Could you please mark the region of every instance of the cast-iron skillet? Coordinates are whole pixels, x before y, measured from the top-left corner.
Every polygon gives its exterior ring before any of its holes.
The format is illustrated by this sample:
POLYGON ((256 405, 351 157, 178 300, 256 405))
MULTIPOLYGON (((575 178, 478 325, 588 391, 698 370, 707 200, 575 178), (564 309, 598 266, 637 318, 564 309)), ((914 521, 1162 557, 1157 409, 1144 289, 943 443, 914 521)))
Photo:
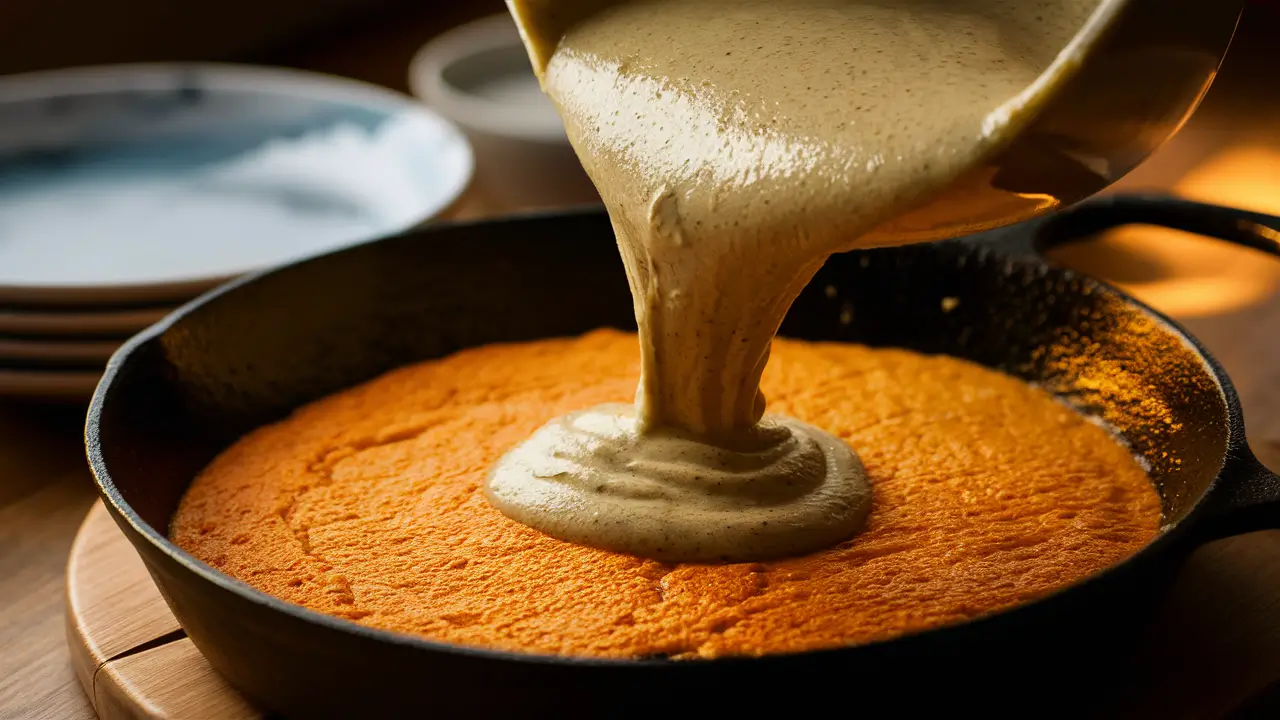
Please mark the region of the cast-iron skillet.
POLYGON ((964 624, 851 648, 756 659, 701 661, 603 661, 528 656, 445 645, 367 628, 284 603, 221 574, 171 544, 164 536, 171 516, 194 474, 236 437, 307 402, 398 366, 484 343, 576 334, 601 326, 634 327, 628 288, 606 216, 597 210, 439 227, 381 240, 233 282, 200 298, 132 340, 111 360, 86 421, 89 459, 108 508, 138 551, 184 629, 216 669, 266 707, 291 717, 492 714, 563 716, 755 711, 782 701, 794 712, 827 706, 846 716, 885 706, 901 711, 930 706, 998 712, 1028 694, 1040 698, 1027 715, 1059 714, 1124 682, 1124 660, 1152 605, 1190 549, 1211 539, 1280 525, 1280 479, 1257 463, 1246 443, 1238 397, 1219 365, 1172 321, 1103 284, 1047 264, 1034 250, 1129 222, 1172 226, 1279 254, 1277 218, 1172 200, 1116 198, 1093 201, 1045 219, 960 240, 833 256, 795 305, 782 330, 789 337, 862 343, 958 356, 1034 381, 1108 421, 1148 463, 1164 504, 1167 528, 1148 548, 1114 568, 1029 605, 964 624), (943 298, 959 300, 948 313, 943 298))

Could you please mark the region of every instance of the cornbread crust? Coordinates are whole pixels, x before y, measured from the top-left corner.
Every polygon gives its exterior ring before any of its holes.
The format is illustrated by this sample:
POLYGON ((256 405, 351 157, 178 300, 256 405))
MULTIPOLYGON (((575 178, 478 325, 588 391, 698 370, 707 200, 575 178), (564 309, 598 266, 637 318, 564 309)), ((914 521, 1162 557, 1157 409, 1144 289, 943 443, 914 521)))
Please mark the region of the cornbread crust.
POLYGON ((1097 426, 1020 380, 957 359, 850 345, 777 340, 762 384, 773 412, 796 417, 835 434, 856 448, 870 476, 875 500, 865 532, 826 551, 783 561, 721 565, 669 565, 557 541, 505 517, 486 502, 481 487, 491 464, 550 418, 605 402, 628 402, 635 390, 639 369, 635 335, 602 329, 578 338, 482 347, 398 370, 300 409, 284 421, 255 430, 221 454, 195 480, 172 520, 171 539, 201 560, 271 595, 362 624, 446 642, 535 653, 624 658, 660 655, 684 658, 792 652, 860 643, 977 617, 1041 597, 1128 557, 1154 538, 1160 523, 1160 499, 1130 452, 1097 426))

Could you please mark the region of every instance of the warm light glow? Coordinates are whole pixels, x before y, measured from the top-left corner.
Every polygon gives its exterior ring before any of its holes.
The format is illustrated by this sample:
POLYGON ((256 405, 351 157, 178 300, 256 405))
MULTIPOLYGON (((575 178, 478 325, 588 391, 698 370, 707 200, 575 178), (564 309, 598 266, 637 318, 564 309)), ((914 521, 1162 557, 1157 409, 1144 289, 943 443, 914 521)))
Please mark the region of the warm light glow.
MULTIPOLYGON (((1280 262, 1257 251, 1235 247, 1224 242, 1161 228, 1134 226, 1107 233, 1100 242, 1060 251, 1053 256, 1059 261, 1107 281, 1163 312, 1180 318, 1222 314, 1262 302, 1280 291, 1280 262)), ((1247 145, 1225 149, 1193 169, 1172 188, 1175 194, 1189 199, 1280 215, 1280 148, 1247 145)))
POLYGON ((1014 193, 1021 199, 1034 201, 1035 207, 1035 211, 1038 213, 1042 211, 1054 208, 1059 204, 1059 199, 1051 195, 1038 193, 1014 193))

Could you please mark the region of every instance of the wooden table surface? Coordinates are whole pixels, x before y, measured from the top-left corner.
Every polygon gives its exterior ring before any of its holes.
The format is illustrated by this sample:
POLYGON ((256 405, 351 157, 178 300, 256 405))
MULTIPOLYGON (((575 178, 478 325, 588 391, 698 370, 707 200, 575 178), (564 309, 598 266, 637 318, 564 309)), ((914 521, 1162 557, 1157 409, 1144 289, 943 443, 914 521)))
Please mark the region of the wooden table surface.
MULTIPOLYGON (((0 402, 0 718, 74 720, 94 715, 69 663, 63 627, 63 572, 72 537, 96 497, 82 448, 83 407, 56 407, 0 402)), ((1214 543, 1196 553, 1164 607, 1158 608, 1145 662, 1134 670, 1131 699, 1121 716, 1138 717, 1280 717, 1280 532, 1266 532, 1214 543)), ((1278 107, 1262 113, 1256 103, 1276 100, 1274 86, 1250 78, 1250 70, 1275 66, 1279 52, 1269 42, 1277 13, 1254 9, 1254 22, 1246 15, 1238 45, 1204 107, 1183 134, 1130 182, 1135 185, 1160 187, 1188 156, 1203 154, 1205 145, 1234 141, 1246 125, 1265 135, 1278 107), (1247 116, 1240 109, 1244 99, 1256 104, 1247 116)), ((427 37, 464 19, 502 8, 497 0, 480 3, 437 3, 370 20, 369 24, 259 59, 355 76, 403 90, 408 59, 427 37)), ((1280 467, 1280 293, 1268 300, 1225 315, 1189 319, 1187 324, 1224 363, 1240 388, 1257 453, 1273 468, 1280 467)), ((482 214, 486 209, 472 205, 469 214, 482 214)))

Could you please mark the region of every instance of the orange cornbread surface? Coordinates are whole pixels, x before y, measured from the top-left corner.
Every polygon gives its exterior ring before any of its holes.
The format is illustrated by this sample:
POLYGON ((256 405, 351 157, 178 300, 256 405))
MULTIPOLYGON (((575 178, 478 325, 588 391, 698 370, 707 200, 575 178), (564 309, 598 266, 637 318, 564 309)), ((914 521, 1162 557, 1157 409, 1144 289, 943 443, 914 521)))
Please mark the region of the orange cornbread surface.
POLYGON ((215 459, 193 483, 172 522, 172 539, 220 571, 285 600, 375 627, 461 644, 536 653, 627 658, 660 655, 688 658, 789 652, 859 643, 963 620, 1032 600, 1124 559, 1154 538, 1161 520, 1158 496, 1129 452, 1098 427, 1019 380, 956 359, 848 345, 777 341, 763 382, 771 412, 788 414, 833 432, 857 449, 873 482, 875 505, 865 533, 820 553, 783 561, 712 566, 669 565, 558 541, 506 518, 488 504, 481 489, 491 463, 550 418, 595 404, 630 400, 638 382, 636 336, 603 329, 578 338, 484 347, 402 369, 302 408, 289 418, 251 433, 215 459))

